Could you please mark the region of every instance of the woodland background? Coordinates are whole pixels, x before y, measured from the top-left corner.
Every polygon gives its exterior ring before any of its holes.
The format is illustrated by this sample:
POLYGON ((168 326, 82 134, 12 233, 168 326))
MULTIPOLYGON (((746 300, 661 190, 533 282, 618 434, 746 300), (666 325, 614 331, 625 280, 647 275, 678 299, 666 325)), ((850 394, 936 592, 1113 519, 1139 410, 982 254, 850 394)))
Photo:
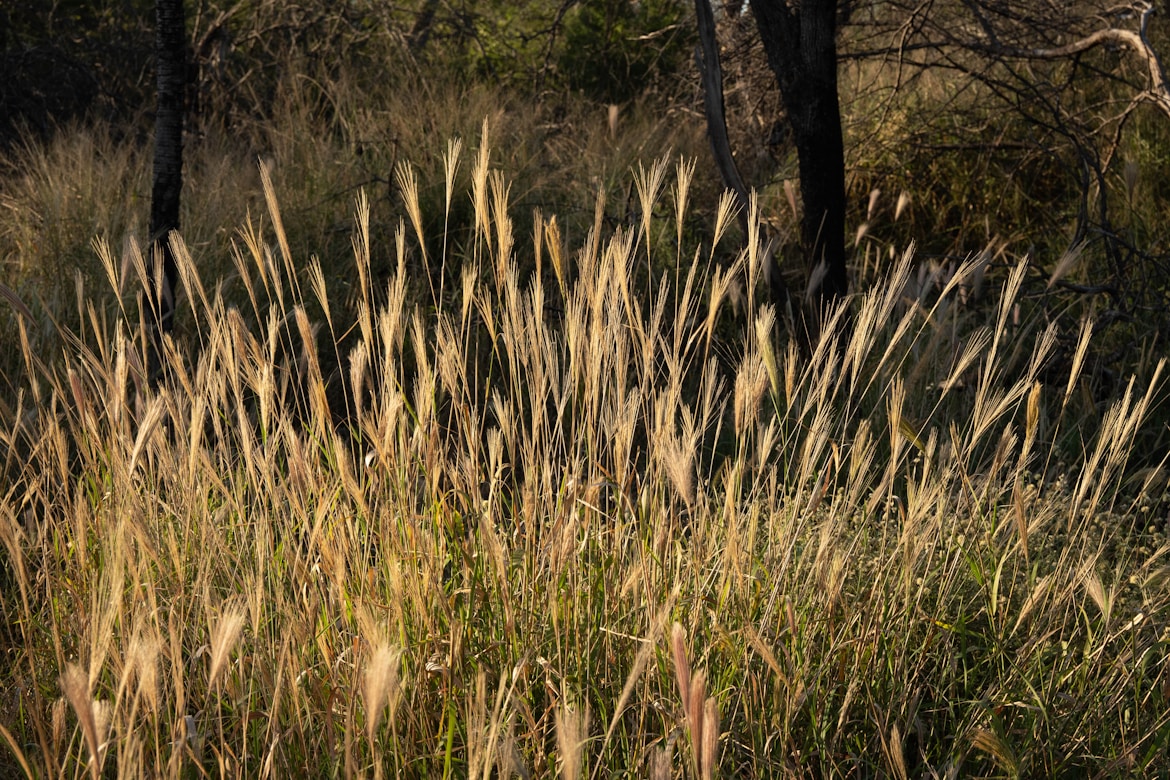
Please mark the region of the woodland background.
POLYGON ((257 776, 1126 777, 1170 774, 1170 410, 1164 373, 1170 318, 1170 97, 1158 54, 1170 50, 1170 18, 1147 4, 986 0, 799 4, 830 11, 844 141, 847 296, 824 303, 808 250, 795 137, 750 4, 714 2, 729 147, 751 197, 728 196, 709 142, 695 3, 672 0, 187 1, 183 201, 171 247, 180 280, 173 330, 152 350, 142 292, 156 275, 150 245, 157 3, 133 0, 2 3, 0 11, 0 778, 257 776))

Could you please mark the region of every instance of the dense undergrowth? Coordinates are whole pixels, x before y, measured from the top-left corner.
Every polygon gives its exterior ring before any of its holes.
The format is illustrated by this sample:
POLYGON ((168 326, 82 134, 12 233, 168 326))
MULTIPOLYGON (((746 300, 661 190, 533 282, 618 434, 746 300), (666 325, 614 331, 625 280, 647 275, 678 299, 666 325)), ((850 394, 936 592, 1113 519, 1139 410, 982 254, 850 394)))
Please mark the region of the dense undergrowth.
POLYGON ((84 285, 58 361, 31 348, 36 316, 17 316, 24 370, 3 421, 4 688, 15 696, 0 714, 5 754, 30 776, 542 776, 1126 776, 1163 772, 1170 741, 1170 550, 1166 522, 1165 430, 1148 422, 1164 391, 1164 361, 1154 358, 1103 406, 1087 364, 1093 328, 1085 323, 1067 351, 1041 309, 1021 299, 1028 260, 989 267, 982 257, 932 273, 909 250, 880 268, 881 281, 836 311, 807 356, 779 336, 778 312, 755 294, 765 263, 762 236, 728 233, 735 219, 725 199, 700 241, 690 228, 692 166, 660 160, 631 177, 630 218, 610 225, 603 186, 587 226, 571 241, 552 212, 514 214, 515 191, 492 165, 485 132, 473 157, 451 142, 435 177, 399 163, 394 178, 406 209, 392 236, 377 237, 370 198, 357 190, 348 265, 330 273, 291 241, 297 222, 277 202, 305 196, 260 166, 253 215, 224 246, 232 271, 212 276, 185 241, 175 238, 188 310, 157 389, 144 382, 134 299, 148 266, 136 244, 96 246, 103 277, 84 285), (461 204, 471 204, 461 241, 441 228, 461 204), (989 304, 973 305, 978 288, 992 288, 989 304))
MULTIPOLYGON (((762 297, 775 259, 799 306, 808 271, 796 243, 795 155, 773 134, 778 96, 761 91, 749 41, 728 41, 727 100, 736 159, 758 193, 744 231, 711 166, 686 20, 672 3, 582 5, 545 30, 547 4, 477 4, 476 26, 441 15, 427 47, 405 38, 408 4, 258 4, 234 15, 201 3, 192 29, 197 43, 227 42, 220 69, 201 69, 185 150, 179 313, 164 380, 155 388, 143 378, 138 295, 151 263, 141 250, 149 204, 149 126, 139 16, 113 6, 72 43, 80 52, 129 52, 85 109, 32 111, 21 143, 7 123, 0 174, 0 778, 261 776, 1050 777, 1165 776, 1170 745, 1170 430, 1166 425, 1164 180, 1154 174, 1168 146, 1162 118, 1135 109, 1099 182, 1086 184, 1064 141, 996 108, 995 95, 929 69, 907 81, 890 61, 842 61, 853 292, 810 345, 793 338, 794 312, 762 297)), ((39 51, 28 81, 4 85, 8 101, 78 99, 79 75, 41 66, 74 50, 40 47, 33 5, 5 42, 6 63, 39 51)), ((1077 98, 1109 106, 1114 94, 1098 85, 1077 98)), ((86 3, 59 3, 68 20, 86 3)))

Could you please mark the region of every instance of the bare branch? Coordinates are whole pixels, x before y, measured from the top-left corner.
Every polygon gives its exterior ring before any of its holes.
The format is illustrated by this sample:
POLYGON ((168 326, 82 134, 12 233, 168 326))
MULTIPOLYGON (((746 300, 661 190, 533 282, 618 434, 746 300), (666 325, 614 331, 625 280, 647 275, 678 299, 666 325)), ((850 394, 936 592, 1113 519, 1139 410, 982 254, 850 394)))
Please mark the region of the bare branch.
MULTIPOLYGON (((1111 27, 1100 30, 1065 45, 1056 47, 1014 47, 999 43, 989 23, 973 9, 988 38, 987 42, 971 41, 960 44, 965 48, 982 53, 1013 59, 1049 60, 1066 59, 1105 45, 1114 45, 1126 47, 1143 59, 1149 73, 1149 86, 1138 98, 1153 104, 1170 119, 1170 93, 1164 68, 1148 37, 1148 21, 1155 8, 1147 4, 1142 11, 1139 31, 1111 27)), ((976 5, 968 1, 967 6, 976 5)))
POLYGON ((748 191, 733 157, 728 137, 726 124, 722 74, 713 12, 709 0, 695 0, 700 44, 696 49, 695 58, 702 78, 707 129, 716 163, 725 186, 735 192, 739 202, 741 222, 746 219, 749 196, 748 191))

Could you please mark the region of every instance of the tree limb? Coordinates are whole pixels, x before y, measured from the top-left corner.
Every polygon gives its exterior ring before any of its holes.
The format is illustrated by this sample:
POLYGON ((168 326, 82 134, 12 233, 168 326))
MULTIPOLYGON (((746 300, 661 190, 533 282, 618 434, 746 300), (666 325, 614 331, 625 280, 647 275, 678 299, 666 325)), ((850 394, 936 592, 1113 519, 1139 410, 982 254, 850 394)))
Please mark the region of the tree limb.
POLYGON ((733 157, 727 132, 722 74, 713 13, 709 0, 695 0, 700 44, 696 47, 695 58, 702 79, 707 130, 716 164, 724 185, 735 193, 738 201, 741 225, 746 236, 749 193, 733 157))
POLYGON ((1149 86, 1138 98, 1151 103, 1170 118, 1170 89, 1162 62, 1149 41, 1148 32, 1148 22, 1155 9, 1147 4, 1142 11, 1139 31, 1116 28, 1103 29, 1065 45, 1056 47, 1014 47, 1001 44, 990 32, 988 42, 970 41, 960 45, 971 50, 1014 59, 1052 60, 1068 58, 1104 45, 1120 45, 1128 48, 1144 60, 1148 70, 1149 86))

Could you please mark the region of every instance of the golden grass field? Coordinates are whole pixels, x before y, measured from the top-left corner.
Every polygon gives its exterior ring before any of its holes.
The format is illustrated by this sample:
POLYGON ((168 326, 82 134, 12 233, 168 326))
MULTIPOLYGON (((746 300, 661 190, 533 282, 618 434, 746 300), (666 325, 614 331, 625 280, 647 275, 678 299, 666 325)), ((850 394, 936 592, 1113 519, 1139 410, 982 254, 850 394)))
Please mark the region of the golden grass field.
POLYGON ((293 257, 268 169, 259 184, 266 208, 232 234, 233 273, 208 279, 177 235, 186 323, 166 354, 167 376, 156 389, 143 379, 136 298, 151 262, 132 241, 119 254, 98 241, 106 289, 82 289, 60 355, 38 354, 20 299, 10 301, 25 365, 19 393, 2 410, 1 578, 6 629, 0 671, 0 777, 129 777, 1113 777, 1170 775, 1170 549, 1167 480, 1156 453, 1139 452, 1166 386, 1160 359, 1096 412, 1084 369, 1093 329, 1085 325, 1054 380, 1057 332, 1020 305, 1027 259, 989 270, 985 257, 933 270, 908 250, 832 315, 807 355, 791 344, 779 313, 755 292, 766 263, 760 234, 737 240, 730 199, 723 199, 708 243, 686 246, 692 165, 662 160, 632 173, 639 209, 628 224, 606 225, 600 196, 593 229, 571 245, 553 216, 537 214, 531 236, 516 231, 505 176, 493 167, 485 135, 475 154, 447 145, 443 203, 471 203, 474 221, 463 245, 421 234, 442 215, 422 214, 415 169, 398 165, 406 217, 389 238, 396 269, 387 279, 373 273, 369 202, 356 197, 344 313, 317 258, 293 257), (456 170, 470 170, 469 191, 458 189, 456 170), (518 267, 519 241, 535 267, 518 267))

